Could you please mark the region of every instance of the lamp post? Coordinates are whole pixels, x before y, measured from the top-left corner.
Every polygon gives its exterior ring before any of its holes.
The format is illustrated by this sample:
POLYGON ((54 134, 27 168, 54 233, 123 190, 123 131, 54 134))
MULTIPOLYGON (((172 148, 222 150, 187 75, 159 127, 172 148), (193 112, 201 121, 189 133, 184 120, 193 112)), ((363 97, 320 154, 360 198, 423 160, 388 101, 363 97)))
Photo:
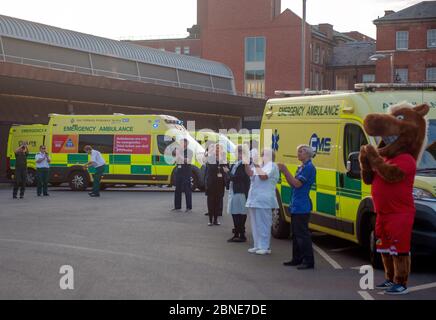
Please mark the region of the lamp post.
POLYGON ((301 45, 301 89, 303 94, 305 90, 305 55, 306 49, 305 45, 306 41, 305 42, 306 33, 305 35, 306 27, 306 0, 303 0, 303 7, 302 24, 301 45))
POLYGON ((386 53, 384 54, 375 54, 369 57, 369 60, 374 61, 382 60, 388 57, 390 57, 390 68, 391 73, 390 75, 391 79, 391 83, 394 83, 394 53, 386 53))

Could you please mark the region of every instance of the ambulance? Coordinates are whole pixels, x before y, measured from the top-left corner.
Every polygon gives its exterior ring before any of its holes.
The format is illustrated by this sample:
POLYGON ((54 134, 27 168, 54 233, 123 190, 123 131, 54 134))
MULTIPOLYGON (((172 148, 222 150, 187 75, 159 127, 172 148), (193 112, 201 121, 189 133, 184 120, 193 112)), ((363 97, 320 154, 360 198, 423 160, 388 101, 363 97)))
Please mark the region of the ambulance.
POLYGON ((192 152, 196 160, 192 168, 192 189, 203 189, 204 185, 202 162, 205 150, 199 143, 192 138, 183 126, 181 121, 174 117, 165 115, 126 115, 122 114, 106 115, 67 115, 51 114, 48 127, 48 146, 52 161, 50 183, 62 183, 67 182, 72 190, 78 191, 86 189, 92 181, 94 173, 92 167, 89 172, 83 169, 83 165, 90 160, 89 155, 83 151, 84 145, 90 145, 96 150, 101 152, 106 162, 102 183, 102 187, 123 184, 129 186, 140 184, 155 185, 174 185, 174 178, 175 166, 173 157, 165 153, 168 147, 174 146, 183 139, 188 139, 188 147, 192 152))
POLYGON ((39 147, 46 144, 48 125, 35 124, 33 125, 12 125, 9 132, 6 158, 7 164, 7 176, 10 180, 14 177, 15 167, 15 151, 22 143, 27 144, 29 152, 27 162, 28 169, 27 182, 28 186, 36 186, 36 167, 35 156, 39 151, 39 147))
MULTIPOLYGON (((317 170, 316 182, 310 192, 313 209, 310 224, 311 229, 351 241, 367 247, 373 265, 379 264, 380 258, 375 251, 375 236, 374 232, 375 220, 374 206, 371 197, 371 186, 364 184, 360 177, 358 154, 361 146, 367 144, 377 145, 381 138, 368 136, 363 130, 363 120, 368 113, 384 113, 389 106, 401 102, 408 102, 414 104, 428 103, 431 109, 427 117, 429 122, 427 150, 418 166, 413 193, 417 210, 413 233, 413 252, 436 253, 436 150, 432 145, 436 138, 436 91, 414 90, 391 91, 359 92, 271 99, 266 103, 261 126, 261 143, 276 150, 276 162, 286 164, 291 173, 295 173, 300 164, 296 155, 296 147, 301 144, 308 144, 316 152, 313 162, 317 170)), ((273 213, 272 235, 277 238, 285 238, 289 236, 290 217, 288 212, 292 190, 283 175, 277 187, 277 195, 281 208, 273 213)))

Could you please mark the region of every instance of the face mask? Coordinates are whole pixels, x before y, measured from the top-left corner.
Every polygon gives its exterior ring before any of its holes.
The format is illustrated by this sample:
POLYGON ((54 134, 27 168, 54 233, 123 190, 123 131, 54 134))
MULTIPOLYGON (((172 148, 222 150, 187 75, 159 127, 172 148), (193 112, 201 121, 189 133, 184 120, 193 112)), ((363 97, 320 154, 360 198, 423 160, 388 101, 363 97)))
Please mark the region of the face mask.
POLYGON ((398 138, 398 136, 385 136, 387 137, 382 137, 383 143, 384 141, 385 145, 388 145, 394 143, 398 138))

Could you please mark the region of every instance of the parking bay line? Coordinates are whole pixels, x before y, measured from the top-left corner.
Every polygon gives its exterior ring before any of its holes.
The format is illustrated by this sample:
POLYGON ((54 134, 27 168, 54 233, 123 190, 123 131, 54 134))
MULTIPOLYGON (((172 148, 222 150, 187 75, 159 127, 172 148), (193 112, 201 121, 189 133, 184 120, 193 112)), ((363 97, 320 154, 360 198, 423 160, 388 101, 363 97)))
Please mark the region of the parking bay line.
POLYGON ((91 252, 103 254, 108 254, 112 255, 125 256, 133 258, 143 259, 147 260, 151 260, 151 258, 143 256, 125 252, 120 252, 109 250, 84 247, 71 245, 55 243, 46 242, 34 241, 15 239, 6 239, 0 238, 0 242, 4 242, 15 243, 44 246, 55 247, 67 249, 86 251, 91 252))
POLYGON ((366 291, 358 291, 358 294, 365 300, 375 300, 374 297, 373 297, 366 291))
POLYGON ((324 258, 328 263, 332 265, 334 269, 343 269, 341 265, 340 265, 323 250, 316 245, 314 243, 313 246, 314 250, 324 258))

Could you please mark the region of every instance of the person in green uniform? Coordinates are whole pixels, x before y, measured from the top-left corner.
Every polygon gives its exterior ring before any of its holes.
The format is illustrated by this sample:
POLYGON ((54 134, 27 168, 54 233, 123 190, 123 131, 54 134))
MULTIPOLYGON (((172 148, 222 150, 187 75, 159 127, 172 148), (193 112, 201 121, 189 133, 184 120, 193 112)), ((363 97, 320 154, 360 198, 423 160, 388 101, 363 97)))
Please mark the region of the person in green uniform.
POLYGON ((24 198, 25 189, 27 180, 27 163, 28 149, 26 143, 22 143, 19 148, 15 149, 15 156, 16 160, 15 165, 14 181, 13 194, 13 199, 17 199, 18 190, 20 187, 20 199, 24 198))
POLYGON ((84 151, 91 155, 91 161, 90 161, 84 165, 85 170, 86 169, 90 166, 94 167, 95 169, 95 173, 93 177, 93 186, 92 190, 93 191, 88 194, 92 197, 100 197, 100 182, 102 178, 104 171, 105 165, 106 163, 101 154, 99 151, 93 149, 89 144, 84 147, 84 151))

